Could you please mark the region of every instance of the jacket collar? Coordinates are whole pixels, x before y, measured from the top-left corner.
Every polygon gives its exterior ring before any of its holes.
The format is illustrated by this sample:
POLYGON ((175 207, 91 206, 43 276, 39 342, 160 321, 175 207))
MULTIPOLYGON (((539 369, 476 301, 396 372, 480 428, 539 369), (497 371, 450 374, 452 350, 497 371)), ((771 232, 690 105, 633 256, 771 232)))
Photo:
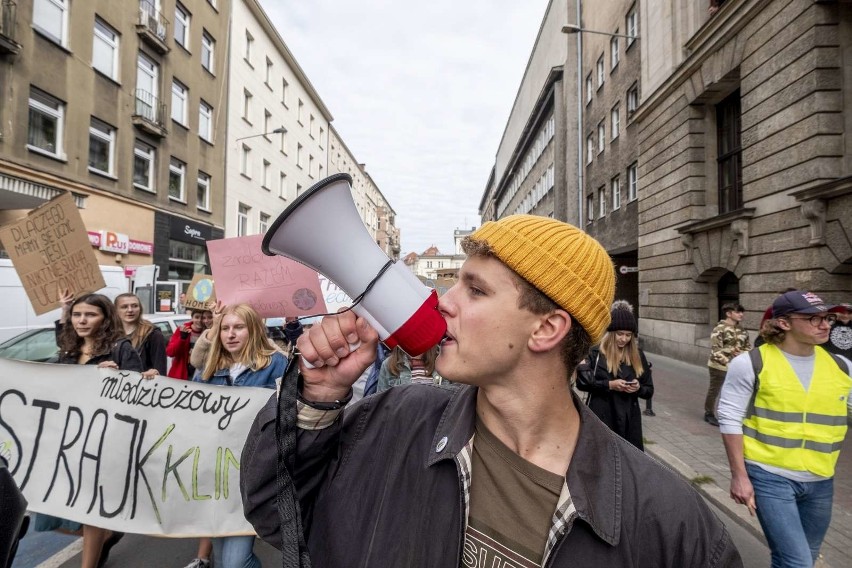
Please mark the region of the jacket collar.
MULTIPOLYGON (((601 539, 613 546, 619 543, 622 512, 622 459, 617 447, 615 437, 573 393, 573 401, 579 412, 581 424, 578 440, 567 473, 567 485, 579 518, 586 522, 601 539)), ((477 387, 461 385, 451 398, 436 429, 426 457, 426 466, 431 466, 440 461, 456 458, 473 436, 475 427, 477 387)))

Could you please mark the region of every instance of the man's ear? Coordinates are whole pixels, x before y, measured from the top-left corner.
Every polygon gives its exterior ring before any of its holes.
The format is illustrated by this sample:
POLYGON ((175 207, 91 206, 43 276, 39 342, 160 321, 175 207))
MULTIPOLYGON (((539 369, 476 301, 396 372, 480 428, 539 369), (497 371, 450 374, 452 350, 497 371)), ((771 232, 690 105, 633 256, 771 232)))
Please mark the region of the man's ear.
POLYGON ((531 351, 540 353, 552 350, 558 346, 571 329, 572 324, 572 320, 569 314, 565 310, 557 309, 547 314, 540 316, 537 324, 530 336, 528 344, 531 351))
POLYGON ((791 323, 785 318, 776 318, 776 323, 777 327, 783 331, 790 331, 791 329, 791 323))

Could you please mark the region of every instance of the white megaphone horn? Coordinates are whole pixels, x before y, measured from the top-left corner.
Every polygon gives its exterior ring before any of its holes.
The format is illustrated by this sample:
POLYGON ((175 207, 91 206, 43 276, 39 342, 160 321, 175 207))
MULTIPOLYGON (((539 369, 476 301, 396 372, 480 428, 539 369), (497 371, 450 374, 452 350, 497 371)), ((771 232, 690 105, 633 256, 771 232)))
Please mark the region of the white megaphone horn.
POLYGON ((263 239, 262 248, 264 254, 285 256, 303 264, 326 276, 354 299, 363 294, 361 301, 352 310, 364 318, 377 330, 380 339, 390 348, 398 346, 411 356, 418 356, 440 342, 446 331, 446 322, 437 309, 438 299, 436 291, 426 286, 399 260, 394 262, 379 248, 365 228, 351 195, 351 177, 341 172, 321 180, 296 199, 273 223, 263 239))

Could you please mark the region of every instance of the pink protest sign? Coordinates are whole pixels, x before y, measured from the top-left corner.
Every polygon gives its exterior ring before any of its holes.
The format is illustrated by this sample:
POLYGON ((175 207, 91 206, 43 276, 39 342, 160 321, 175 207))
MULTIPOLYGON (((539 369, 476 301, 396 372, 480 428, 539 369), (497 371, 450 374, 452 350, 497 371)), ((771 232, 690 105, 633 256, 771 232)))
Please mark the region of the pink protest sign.
POLYGON ((263 317, 309 316, 327 312, 317 272, 286 257, 264 255, 261 250, 263 235, 250 236, 207 241, 207 246, 218 299, 228 305, 243 303, 249 304, 263 317))

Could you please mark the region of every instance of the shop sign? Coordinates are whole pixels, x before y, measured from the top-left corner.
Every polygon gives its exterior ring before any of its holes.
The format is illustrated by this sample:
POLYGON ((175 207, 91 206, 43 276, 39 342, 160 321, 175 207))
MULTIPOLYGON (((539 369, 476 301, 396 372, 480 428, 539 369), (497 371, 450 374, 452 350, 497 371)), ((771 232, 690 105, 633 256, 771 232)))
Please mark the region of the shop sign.
POLYGON ((124 254, 128 253, 145 255, 149 256, 153 254, 154 243, 130 239, 125 235, 102 230, 98 232, 92 231, 87 232, 89 241, 91 245, 100 249, 106 252, 116 252, 124 254), (106 242, 103 233, 118 235, 127 238, 127 246, 126 250, 122 251, 113 250, 103 247, 102 243, 106 242))
POLYGON ((175 217, 171 217, 170 222, 170 238, 178 241, 202 244, 211 239, 212 235, 211 227, 209 226, 175 217))
POLYGON ((129 250, 129 237, 125 234, 104 230, 100 230, 100 239, 99 250, 106 252, 121 254, 127 254, 129 250))

